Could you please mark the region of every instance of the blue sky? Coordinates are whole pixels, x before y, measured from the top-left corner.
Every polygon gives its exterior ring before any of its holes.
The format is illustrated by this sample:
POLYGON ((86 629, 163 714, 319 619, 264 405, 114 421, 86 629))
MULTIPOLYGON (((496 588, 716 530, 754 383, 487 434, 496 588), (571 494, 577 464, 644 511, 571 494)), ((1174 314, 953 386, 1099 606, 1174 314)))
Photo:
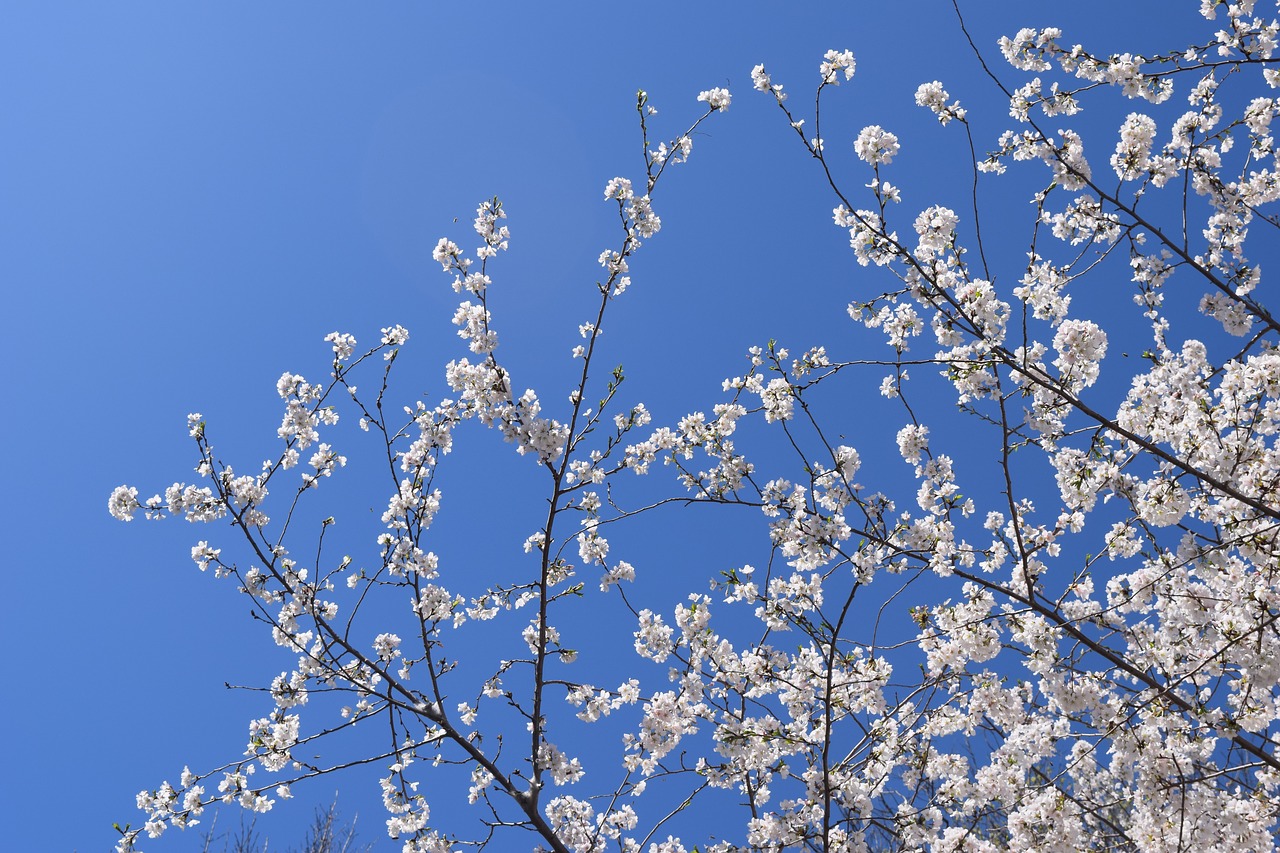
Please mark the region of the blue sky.
MULTIPOLYGON (((843 307, 889 284, 855 265, 844 235, 829 223, 834 200, 769 99, 750 90, 749 68, 764 61, 800 107, 808 102, 824 50, 852 48, 859 74, 828 99, 825 135, 856 186, 851 140, 863 124, 884 124, 904 141, 893 175, 914 210, 938 201, 962 210, 968 186, 961 140, 911 104, 917 84, 938 78, 969 107, 982 147, 1006 124, 1004 105, 961 41, 949 1, 912 3, 692 4, 679 8, 636 4, 236 3, 6 3, 0 14, 0 260, 12 365, 0 446, 8 448, 1 494, 13 602, 0 627, 10 657, 0 809, 10 849, 103 850, 113 842, 111 821, 135 821, 134 792, 238 754, 248 720, 269 710, 258 695, 226 692, 222 682, 265 684, 289 663, 248 619, 244 601, 190 565, 189 546, 215 532, 178 523, 121 525, 106 514, 106 495, 124 481, 148 495, 189 474, 195 457, 184 427, 187 412, 204 412, 217 445, 247 470, 273 451, 280 410, 273 383, 285 369, 319 377, 327 368, 326 333, 339 329, 372 343, 379 328, 400 322, 413 333, 400 374, 403 401, 443 395, 442 364, 463 354, 449 321, 455 298, 429 251, 446 234, 466 246, 476 202, 499 194, 510 214, 511 251, 496 264, 492 308, 516 382, 557 400, 574 367, 568 356, 590 308, 596 258, 615 226, 600 193, 610 176, 642 176, 633 100, 643 87, 659 110, 655 136, 672 138, 698 114, 697 91, 728 85, 736 100, 703 127, 689 164, 670 176, 655 202, 664 230, 642 250, 605 342, 628 371, 627 401, 643 400, 662 424, 719 400, 720 379, 744 371, 744 350, 774 337, 797 353, 815 343, 863 346, 843 307)), ((981 47, 995 57, 994 38, 1024 26, 1057 25, 1101 52, 1183 46, 1196 3, 970 1, 962 4, 981 47)), ((493 558, 513 552, 530 530, 515 525, 530 467, 492 437, 473 431, 451 481, 460 509, 439 524, 466 533, 492 525, 493 558)), ((629 542, 664 583, 704 590, 706 577, 761 553, 762 540, 724 544, 694 515, 663 520, 664 543, 629 542)), ((264 824, 276 845, 290 844, 336 782, 322 781, 264 824)), ((374 787, 349 784, 340 793, 344 812, 360 812, 363 839, 386 844, 374 787)), ((837 400, 831 410, 877 446, 857 401, 837 400)), ((1016 198, 1042 178, 1039 172, 992 187, 993 198, 1016 198)), ((907 470, 864 449, 870 472, 902 478, 907 470)), ((1026 249, 993 234, 1013 273, 1026 249)), ((192 834, 151 844, 151 849, 197 849, 192 834)), ((1096 119, 1109 139, 1119 120, 1096 119)))

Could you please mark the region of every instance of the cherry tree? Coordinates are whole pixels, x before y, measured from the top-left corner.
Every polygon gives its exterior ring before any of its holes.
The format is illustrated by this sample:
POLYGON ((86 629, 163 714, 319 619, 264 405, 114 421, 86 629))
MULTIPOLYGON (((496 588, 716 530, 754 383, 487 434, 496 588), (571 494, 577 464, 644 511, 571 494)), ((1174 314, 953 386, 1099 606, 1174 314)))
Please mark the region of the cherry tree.
POLYGON ((1052 28, 1019 30, 998 43, 1008 68, 985 67, 1013 126, 989 140, 970 111, 938 81, 921 81, 915 100, 942 125, 926 145, 956 144, 970 153, 969 208, 955 211, 892 181, 899 136, 875 123, 848 140, 822 137, 823 108, 856 78, 854 52, 833 49, 819 60, 815 98, 798 108, 764 64, 750 70, 757 104, 769 107, 828 189, 862 277, 848 314, 858 337, 885 335, 882 358, 846 357, 834 343, 797 353, 763 340, 705 409, 658 427, 644 404, 625 400, 624 371, 605 369, 604 327, 623 322, 633 256, 660 232, 660 190, 691 157, 697 129, 731 107, 726 88, 700 92, 701 112, 682 133, 655 135, 656 112, 643 91, 636 99, 644 172, 607 181, 603 201, 618 224, 573 351, 576 381, 567 396, 522 389, 519 366, 503 361, 489 295, 500 293, 509 214, 498 198, 479 205, 472 238, 442 237, 433 253, 460 299, 452 320, 467 350, 446 364, 447 398, 392 402, 392 374, 410 333, 391 325, 366 349, 345 331, 326 337, 332 356, 323 379, 285 372, 275 387, 284 410, 270 461, 248 471, 215 453, 216 423, 188 416, 200 477, 147 499, 123 485, 109 497, 114 517, 219 522, 190 552, 195 565, 244 595, 293 666, 273 681, 242 753, 137 795, 143 826, 123 829, 118 851, 197 821, 215 801, 264 812, 309 778, 378 765, 389 834, 411 852, 517 845, 557 851, 934 850, 1272 850, 1280 823, 1280 356, 1280 325, 1262 301, 1260 257, 1277 235, 1280 188, 1270 124, 1280 110, 1279 25, 1248 3, 1200 2, 1208 27, 1196 40, 1156 56, 1095 54, 1052 28), (433 552, 433 522, 447 498, 436 480, 454 454, 508 450, 540 470, 542 519, 512 563, 464 572, 433 552), (760 565, 724 565, 669 595, 663 611, 637 605, 647 572, 609 545, 614 530, 693 505, 759 520, 760 565), (901 477, 862 484, 860 449, 844 443, 823 402, 871 376, 896 421, 901 477), (349 452, 341 442, 373 444, 385 484, 380 533, 352 557, 326 545, 343 513, 361 505, 341 487, 349 452), (591 652, 562 643, 564 626, 603 607, 636 657, 610 661, 608 683, 578 676, 591 652), (1086 139, 1070 128, 1084 108, 1110 99, 1132 106, 1116 131, 1086 139), (983 193, 1008 169, 1039 180, 1034 196, 1006 209, 983 193), (501 652, 491 660, 459 639, 476 622, 501 652), (996 239, 1024 225, 1022 253, 995 252, 996 239), (471 421, 499 433, 509 449, 478 434, 471 421), (924 403, 945 393, 951 413, 924 403))

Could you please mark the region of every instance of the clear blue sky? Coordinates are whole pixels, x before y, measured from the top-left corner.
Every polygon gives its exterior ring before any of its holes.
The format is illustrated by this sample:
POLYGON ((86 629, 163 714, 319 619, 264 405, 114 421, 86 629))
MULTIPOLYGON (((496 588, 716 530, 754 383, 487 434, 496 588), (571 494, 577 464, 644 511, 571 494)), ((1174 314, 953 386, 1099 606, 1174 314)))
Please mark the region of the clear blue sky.
MULTIPOLYGON (((655 203, 664 227, 633 265, 634 283, 604 340, 630 372, 627 400, 644 400, 662 423, 719 400, 719 380, 742 371, 745 348, 776 338, 794 350, 867 336, 845 318, 845 304, 886 284, 853 263, 846 237, 829 223, 833 200, 769 100, 750 89, 749 68, 764 61, 800 107, 808 102, 824 50, 852 48, 859 74, 829 99, 826 137, 848 169, 858 127, 881 123, 904 141, 893 175, 915 210, 937 201, 964 208, 961 139, 911 104, 917 84, 938 78, 971 109, 983 147, 1006 122, 1004 107, 961 41, 950 3, 664 4, 14 2, 0 8, 0 266, 11 367, 0 441, 8 454, 0 474, 10 603, 0 627, 7 658, 0 813, 7 850, 107 850, 113 821, 136 821, 135 791, 239 754, 249 718, 268 712, 262 696, 225 691, 223 681, 263 685, 290 663, 248 619, 246 602, 190 564, 190 544, 219 532, 178 523, 120 525, 106 514, 107 494, 124 481, 148 495, 189 474, 195 457, 183 425, 188 411, 204 412, 216 443, 246 471, 272 452, 280 411, 273 384, 283 370, 324 375, 327 333, 339 328, 372 343, 380 327, 400 322, 412 332, 401 397, 443 395, 442 364, 462 353, 449 322, 455 297, 429 253, 440 235, 465 240, 476 203, 497 193, 509 209, 513 248, 496 267, 493 309, 507 360, 549 401, 568 388, 569 352, 589 308, 596 259, 616 227, 600 194, 610 176, 641 177, 634 91, 649 90, 662 138, 673 136, 698 113, 697 91, 727 85, 736 99, 697 136, 692 161, 670 180, 655 203)), ((1194 2, 964 2, 982 49, 1022 26, 1058 25, 1099 51, 1180 47, 1194 2)), ((492 484, 530 475, 494 437, 474 433, 456 485, 460 509, 440 526, 494 525, 495 554, 511 554, 530 530, 499 525, 509 498, 492 484)), ((697 558, 671 560, 672 542, 630 556, 692 589, 741 558, 702 536, 700 518, 670 526, 697 558)), ((324 780, 265 824, 276 848, 297 840, 315 802, 328 802, 336 783, 324 780)), ((343 786, 343 811, 360 811, 362 838, 387 847, 375 787, 343 786)), ((191 832, 149 845, 154 850, 198 849, 191 832)), ((849 408, 849 432, 869 429, 849 408)))

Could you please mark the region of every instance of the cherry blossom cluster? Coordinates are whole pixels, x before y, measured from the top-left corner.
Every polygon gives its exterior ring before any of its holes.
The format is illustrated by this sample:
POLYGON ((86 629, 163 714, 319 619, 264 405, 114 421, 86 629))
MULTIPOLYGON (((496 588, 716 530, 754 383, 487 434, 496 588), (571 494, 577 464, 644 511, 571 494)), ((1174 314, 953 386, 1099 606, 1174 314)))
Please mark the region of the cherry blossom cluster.
POLYGON ((1022 29, 997 44, 1016 76, 989 114, 926 80, 914 96, 971 154, 972 210, 957 210, 887 181, 914 153, 878 114, 838 146, 815 135, 832 88, 855 79, 853 51, 832 49, 819 58, 813 115, 800 117, 762 64, 750 71, 833 191, 833 222, 850 241, 849 340, 791 350, 773 340, 748 350, 745 367, 703 408, 661 424, 644 404, 623 400, 624 370, 598 371, 602 334, 630 283, 637 249, 661 231, 654 200, 667 166, 688 161, 698 125, 732 103, 725 88, 699 93, 705 112, 683 132, 651 144, 652 104, 637 93, 645 175, 608 180, 602 197, 622 233, 597 255, 603 272, 571 353, 576 381, 564 394, 522 392, 498 345, 499 255, 510 245, 505 208, 494 198, 477 209, 474 250, 442 237, 433 253, 461 299, 452 317, 469 355, 448 361, 438 402, 384 407, 392 366, 409 333, 394 325, 363 355, 350 333, 329 334, 333 372, 318 384, 286 372, 276 385, 284 410, 274 455, 254 475, 237 474, 214 454, 205 419, 189 416, 202 482, 176 484, 144 501, 134 486, 117 487, 107 502, 112 516, 231 522, 243 547, 202 539, 190 551, 197 568, 234 580, 291 664, 267 688, 271 709, 250 723, 246 749, 225 766, 138 794, 145 825, 123 831, 122 852, 170 827, 189 827, 216 801, 265 811, 303 781, 357 762, 380 762, 387 831, 409 851, 445 851, 537 836, 538 850, 641 853, 819 850, 1273 850, 1280 823, 1280 325, 1263 303, 1262 263, 1280 225, 1273 125, 1280 24, 1256 16, 1255 3, 1202 0, 1199 11, 1222 26, 1190 47, 1150 57, 1067 48, 1059 28, 1022 29), (479 587, 430 538, 447 505, 436 475, 473 420, 537 461, 539 522, 514 534, 512 564, 485 568, 479 587), (640 516, 698 504, 756 526, 761 560, 715 567, 681 590, 626 559, 620 531, 640 516), (373 440, 389 470, 376 546, 363 558, 335 555, 332 515, 305 531, 307 507, 334 493, 345 476, 346 440, 373 440), (597 684, 578 677, 575 618, 585 608, 614 616, 635 662, 597 684), (987 212, 985 184, 1014 169, 1039 176, 1030 206, 987 212), (1076 128, 1108 94, 1141 103, 1103 143, 1076 128), (338 757, 355 724, 373 718, 390 739, 352 759, 338 757), (426 801, 451 784, 466 792, 474 834, 426 801), (465 626, 490 632, 500 657, 486 661, 459 640, 465 626), (351 383, 382 362, 373 398, 351 383), (1026 245, 1006 251, 1023 211, 1026 245), (1098 311, 1098 290, 1130 289, 1098 311))
MULTIPOLYGON (((833 810, 825 793, 806 800, 825 804, 808 826, 777 816, 766 843, 827 846, 840 826, 854 827, 860 844, 892 821, 894 844, 946 849, 1092 849, 1098 842, 1145 850, 1231 846, 1271 848, 1278 815, 1273 805, 1279 780, 1275 736, 1280 675, 1252 656, 1274 642, 1275 558, 1245 545, 1259 535, 1271 543, 1280 504, 1263 460, 1272 460, 1269 392, 1253 385, 1253 409, 1234 393, 1236 378, 1270 361, 1275 324, 1254 298, 1259 274, 1243 253, 1251 225, 1275 226, 1255 206, 1275 200, 1267 193, 1239 202, 1247 187, 1271 186, 1257 171, 1227 177, 1226 157, 1237 134, 1250 141, 1242 170, 1270 167, 1269 98, 1248 100, 1244 117, 1228 125, 1218 90, 1231 70, 1273 85, 1271 70, 1247 65, 1271 59, 1276 24, 1248 18, 1253 4, 1229 6, 1231 25, 1207 47, 1148 60, 1126 54, 1103 59, 1060 47, 1057 29, 1024 30, 1000 43, 1008 62, 1022 72, 1062 70, 1153 103, 1168 101, 1183 73, 1203 74, 1187 94, 1192 110, 1172 123, 1173 142, 1158 150, 1156 121, 1138 112, 1125 119, 1111 164, 1122 191, 1096 184, 1080 133, 1041 130, 1030 108, 1051 116, 1076 115, 1085 107, 1084 94, 1036 79, 1014 92, 1012 115, 1024 125, 1006 132, 976 171, 1003 171, 1007 160, 1042 160, 1049 168, 1049 189, 1036 195, 1031 252, 1020 285, 1002 297, 986 267, 977 275, 959 242, 960 216, 935 206, 915 218, 916 246, 900 240, 881 193, 885 129, 871 124, 857 137, 855 154, 875 169, 873 208, 856 210, 837 184, 836 224, 848 230, 857 261, 895 270, 903 287, 849 306, 852 317, 885 332, 899 364, 882 385, 891 399, 910 399, 901 356, 923 330, 932 329, 939 348, 933 358, 964 411, 997 428, 1008 506, 986 511, 984 527, 960 538, 966 517, 984 517, 974 499, 961 497, 954 460, 931 449, 928 428, 912 418, 898 435, 899 449, 919 480, 918 518, 878 495, 852 494, 863 512, 862 547, 843 556, 863 584, 879 569, 898 574, 920 568, 961 580, 960 603, 913 608, 926 665, 922 689, 940 689, 948 701, 905 704, 863 724, 879 727, 880 747, 855 767, 880 767, 891 743, 900 777, 859 810, 833 810), (1155 333, 1146 368, 1132 372, 1130 393, 1108 412, 1097 389, 1109 352, 1107 319, 1077 316, 1068 290, 1076 279, 1103 265, 1121 242, 1127 245, 1136 301, 1155 333), (1167 304, 1165 284, 1176 271, 1211 290, 1194 307, 1252 343, 1215 356, 1199 339, 1169 345, 1178 317, 1167 304), (1137 213, 1137 199, 1183 176, 1206 226, 1201 233, 1137 213), (1011 457, 1028 446, 1044 449, 1062 505, 1046 515, 1012 490, 1036 471, 1011 457), (1109 567, 1092 558, 1057 581, 1093 513, 1128 515, 1102 537, 1109 567), (1011 691, 998 661, 1006 647, 1019 650, 1035 679, 1011 691), (946 736, 982 731, 997 738, 989 753, 946 751, 946 736), (1036 241, 1040 225, 1076 253, 1061 256, 1036 241), (1260 605, 1231 612, 1242 581, 1260 605), (1076 193, 1055 210, 1055 189, 1076 193), (1015 338, 1009 322, 1020 310, 1025 318, 1015 338), (1206 60, 1215 52, 1240 64, 1206 60)), ((808 389, 835 372, 797 380, 776 363, 775 378, 755 381, 797 411, 808 389)), ((802 565, 805 525, 784 526, 777 552, 802 565)), ((943 119, 948 96, 937 82, 922 85, 916 101, 943 119)), ((731 599, 767 601, 772 590, 735 573, 731 599)), ((794 515, 802 506, 773 482, 760 493, 794 515)), ((766 403, 762 413, 798 443, 796 428, 766 403)), ((848 535, 836 531, 824 540, 839 553, 848 535)), ((761 91, 782 90, 760 72, 761 91)), ((972 120, 951 110, 942 123, 972 120)))
MULTIPOLYGON (((557 556, 565 541, 575 541, 584 567, 598 567, 602 592, 636 577, 631 563, 609 559, 609 544, 599 531, 601 495, 574 485, 604 482, 629 433, 650 421, 643 404, 608 420, 582 403, 606 306, 629 287, 629 258, 662 227, 651 197, 667 165, 687 160, 698 124, 731 103, 727 89, 704 91, 705 113, 673 141, 647 150, 644 194, 624 177, 609 181, 604 198, 615 203, 626 228, 621 243, 600 255, 608 274, 595 319, 581 325, 583 373, 565 421, 545 417, 535 391, 513 394, 511 373, 498 359, 498 338, 489 304, 491 262, 510 244, 506 212, 498 198, 480 204, 473 225, 481 244, 470 254, 449 238, 439 240, 432 257, 454 276, 453 290, 466 296, 453 315, 460 336, 476 360, 456 358, 443 371, 453 397, 404 407, 399 423, 382 404, 393 364, 409 333, 401 326, 384 328, 378 345, 359 355, 355 336, 341 331, 325 336, 334 356, 329 381, 316 383, 294 373, 284 373, 275 387, 286 408, 277 436, 284 448, 254 476, 239 476, 215 456, 202 415, 190 415, 187 426, 201 453, 198 471, 211 485, 177 484, 143 503, 131 485, 114 490, 107 506, 115 518, 181 516, 197 523, 230 518, 249 546, 241 564, 204 539, 190 550, 197 567, 235 580, 278 645, 295 656, 296 664, 269 685, 274 711, 250 722, 248 747, 239 760, 202 776, 184 770, 179 787, 165 783, 137 798, 148 818, 143 827, 123 830, 119 850, 132 850, 141 834, 157 838, 168 826, 193 826, 208 805, 219 800, 263 812, 290 795, 290 784, 340 769, 302 761, 297 752, 343 736, 361 720, 384 714, 399 735, 385 755, 389 774, 381 781, 389 835, 411 850, 450 850, 454 841, 436 829, 415 775, 423 753, 448 746, 473 763, 471 801, 492 808, 495 796, 516 807, 526 824, 549 836, 553 825, 569 830, 559 811, 574 798, 541 799, 543 779, 559 787, 579 783, 583 763, 546 740, 542 693, 551 689, 544 667, 572 664, 577 651, 561 646, 547 608, 582 589, 568 584, 576 568, 557 556), (501 581, 471 600, 442 583, 440 559, 425 543, 444 497, 433 484, 441 459, 453 450, 456 428, 469 419, 495 429, 522 454, 532 454, 550 476, 552 510, 545 529, 526 540, 526 551, 539 558, 534 580, 501 581), (335 518, 321 522, 316 562, 300 565, 283 543, 300 501, 339 476, 348 459, 333 436, 343 405, 353 406, 360 431, 380 440, 396 479, 384 512, 373 565, 326 556, 322 543, 335 518), (528 658, 501 661, 474 702, 459 703, 456 716, 446 709, 441 679, 458 664, 444 652, 445 635, 469 620, 492 621, 501 613, 533 605, 538 612, 517 633, 528 658), (475 737, 475 725, 485 702, 533 720, 532 773, 497 765, 475 737), (365 624, 365 602, 383 591, 400 594, 407 631, 372 631, 364 643, 355 642, 352 626, 365 624), (384 371, 376 399, 367 398, 350 380, 380 354, 384 371), (304 717, 322 714, 312 697, 322 694, 350 695, 333 718, 309 729, 304 717), (584 515, 578 530, 558 541, 550 535, 557 518, 570 511, 584 515), (264 513, 270 485, 284 491, 283 526, 264 513), (515 672, 535 684, 535 697, 519 697, 503 685, 515 672), (598 430, 608 436, 600 447, 577 449, 598 430), (289 487, 286 473, 300 466, 303 474, 289 487), (260 785, 254 777, 259 770, 271 780, 260 785), (206 792, 220 774, 216 796, 206 792)), ((590 824, 598 845, 636 827, 634 813, 623 805, 590 824)), ((573 685, 569 696, 589 696, 594 717, 641 699, 634 679, 601 705, 590 687, 573 685)), ((638 100, 642 132, 655 112, 642 92, 638 100)), ((610 400, 624 377, 616 370, 605 394, 610 400)))

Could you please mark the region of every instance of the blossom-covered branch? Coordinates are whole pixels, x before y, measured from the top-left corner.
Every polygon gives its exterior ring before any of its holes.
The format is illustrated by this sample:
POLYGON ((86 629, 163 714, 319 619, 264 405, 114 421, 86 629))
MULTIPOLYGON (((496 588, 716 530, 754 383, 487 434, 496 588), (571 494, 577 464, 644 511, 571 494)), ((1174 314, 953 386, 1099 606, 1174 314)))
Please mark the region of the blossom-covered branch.
POLYGON ((137 795, 145 826, 124 829, 118 850, 193 822, 216 800, 264 811, 303 780, 378 761, 388 830, 410 852, 517 844, 573 853, 717 851, 1273 849, 1280 818, 1280 329, 1260 288, 1280 193, 1271 123, 1280 112, 1279 23, 1255 16, 1254 3, 1201 2, 1203 18, 1226 22, 1188 47, 1147 58, 1064 47, 1058 28, 1022 29, 996 45, 1020 83, 1006 83, 973 48, 1000 92, 995 112, 953 97, 942 81, 922 81, 914 95, 969 157, 970 217, 891 177, 911 151, 887 111, 840 144, 823 138, 823 110, 857 76, 854 51, 834 48, 820 57, 811 115, 792 110, 784 87, 760 64, 750 78, 818 167, 857 266, 844 296, 853 334, 796 354, 774 339, 749 349, 744 367, 705 408, 658 427, 648 406, 622 400, 626 372, 600 370, 602 329, 618 320, 636 252, 662 228, 653 201, 671 166, 689 161, 698 127, 733 102, 726 88, 701 91, 705 112, 681 134, 654 144, 648 94, 637 93, 644 177, 609 179, 602 195, 619 228, 570 353, 575 380, 563 397, 518 391, 519 368, 499 355, 497 257, 510 246, 506 209, 497 198, 479 205, 474 252, 442 237, 433 254, 462 299, 452 318, 469 353, 444 366, 449 397, 395 408, 385 400, 407 331, 393 325, 362 355, 352 334, 334 332, 329 378, 280 377, 282 447, 255 474, 241 474, 216 456, 205 419, 190 415, 200 478, 145 500, 123 485, 109 497, 112 515, 231 522, 237 543, 198 541, 191 558, 251 597, 256 618, 297 663, 265 689, 272 701, 238 760, 137 795), (495 431, 539 472, 538 529, 515 531, 513 563, 485 567, 477 583, 430 548, 445 494, 436 479, 470 420, 495 431), (618 555, 609 538, 646 516, 696 506, 760 529, 759 560, 716 566, 711 587, 676 588, 618 555), (354 419, 386 464, 383 526, 366 558, 334 555, 331 505, 348 463, 341 427, 354 419), (604 685, 577 676, 585 651, 566 644, 577 620, 601 609, 635 653, 632 666, 609 660, 604 685), (1057 125, 1109 96, 1141 103, 1107 139, 1057 125), (981 188, 1002 173, 1041 169, 1032 204, 994 211, 981 188), (897 477, 885 478, 883 454, 849 425, 871 408, 894 424, 897 477), (469 812, 432 812, 423 790, 465 789, 469 812), (459 638, 477 622, 493 644, 481 652, 459 638), (883 335, 883 357, 866 358, 865 339, 883 335), (372 396, 355 382, 382 362, 372 396), (651 586, 667 594, 665 608, 649 607, 651 586), (1135 325, 1150 341, 1129 357, 1135 325))

